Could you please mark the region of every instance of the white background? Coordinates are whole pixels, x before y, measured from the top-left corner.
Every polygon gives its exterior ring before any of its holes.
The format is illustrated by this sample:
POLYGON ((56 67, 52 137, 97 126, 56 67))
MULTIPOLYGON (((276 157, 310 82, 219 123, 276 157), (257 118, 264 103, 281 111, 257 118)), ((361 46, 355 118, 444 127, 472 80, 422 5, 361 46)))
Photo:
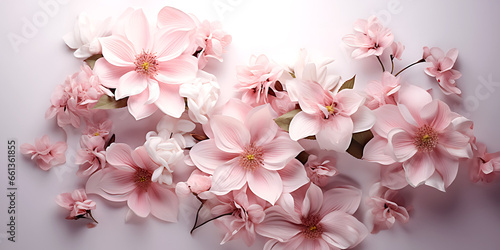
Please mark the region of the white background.
MULTIPOLYGON (((500 150, 498 128, 499 86, 484 88, 482 79, 500 82, 498 67, 500 32, 499 4, 492 1, 408 1, 400 0, 360 1, 312 0, 304 1, 282 0, 232 0, 124 1, 75 0, 60 4, 50 17, 43 19, 44 10, 36 0, 2 1, 0 5, 0 63, 1 77, 0 184, 0 205, 0 249, 246 249, 243 241, 235 241, 219 246, 222 235, 211 223, 200 229, 191 236, 189 232, 193 218, 193 208, 185 210, 178 224, 164 223, 152 217, 125 224, 124 219, 127 209, 125 204, 114 204, 92 195, 99 205, 94 214, 100 223, 96 228, 87 229, 84 222, 65 221, 66 212, 53 202, 57 194, 83 187, 83 181, 75 176, 76 167, 72 162, 78 141, 77 134, 69 130, 68 163, 45 172, 37 168, 26 158, 19 154, 17 160, 17 227, 16 244, 6 241, 7 207, 6 193, 7 183, 7 139, 15 138, 19 145, 48 134, 53 142, 66 139, 65 133, 55 125, 55 120, 45 121, 44 116, 53 89, 69 75, 79 70, 81 62, 75 58, 62 40, 62 36, 71 30, 78 14, 84 11, 103 17, 110 15, 117 16, 128 7, 144 8, 154 20, 156 12, 166 5, 177 7, 202 19, 221 20, 227 32, 233 36, 233 42, 224 58, 224 63, 215 63, 207 69, 219 78, 225 99, 231 94, 230 86, 236 82, 235 66, 247 64, 250 55, 263 53, 279 62, 287 62, 294 58, 300 48, 306 48, 317 57, 332 57, 337 60, 329 67, 331 73, 341 75, 345 80, 357 73, 357 88, 362 87, 367 81, 380 79, 380 68, 375 59, 351 60, 341 43, 341 36, 352 32, 352 23, 359 18, 366 18, 377 13, 387 26, 392 29, 396 40, 406 45, 402 61, 396 63, 397 70, 422 57, 422 46, 437 46, 446 51, 454 47, 460 51, 457 67, 463 74, 457 85, 463 90, 462 98, 442 98, 456 111, 464 114, 475 121, 475 133, 479 141, 485 142, 491 152, 500 150), (25 22, 33 22, 33 18, 39 18, 35 32, 22 35, 25 22), (10 33, 23 37, 24 43, 14 46, 8 39, 10 33)), ((490 184, 472 184, 468 179, 467 164, 462 164, 457 179, 445 193, 426 187, 411 190, 414 210, 409 223, 369 237, 355 249, 498 249, 500 244, 500 180, 490 184)), ((116 140, 137 146, 143 143, 145 132, 154 128, 160 114, 135 123, 126 110, 114 111, 116 140)), ((338 162, 339 169, 359 181, 365 192, 377 177, 377 167, 343 155, 338 162)), ((434 80, 423 73, 423 66, 419 65, 402 74, 404 81, 424 87, 436 86, 434 80)), ((265 241, 259 239, 250 249, 261 249, 265 241)), ((434 92, 441 98, 438 88, 434 92)))

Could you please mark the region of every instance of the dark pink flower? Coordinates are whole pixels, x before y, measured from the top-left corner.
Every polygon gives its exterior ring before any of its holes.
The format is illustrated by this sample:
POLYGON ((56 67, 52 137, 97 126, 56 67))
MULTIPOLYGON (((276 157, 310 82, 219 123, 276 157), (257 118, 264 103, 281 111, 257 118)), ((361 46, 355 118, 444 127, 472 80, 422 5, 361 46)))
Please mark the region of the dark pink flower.
POLYGON ((46 171, 50 169, 51 167, 63 164, 67 161, 66 160, 65 153, 68 145, 64 142, 58 142, 54 144, 51 144, 48 136, 45 135, 41 138, 35 140, 35 145, 31 145, 26 143, 20 146, 21 153, 26 155, 30 155, 32 160, 34 160, 41 169, 46 171))

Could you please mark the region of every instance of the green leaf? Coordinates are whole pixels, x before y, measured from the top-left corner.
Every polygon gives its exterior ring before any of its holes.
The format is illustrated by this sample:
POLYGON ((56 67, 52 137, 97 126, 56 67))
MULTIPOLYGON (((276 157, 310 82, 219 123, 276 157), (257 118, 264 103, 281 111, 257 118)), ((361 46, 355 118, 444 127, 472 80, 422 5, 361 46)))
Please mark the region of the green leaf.
POLYGON ((355 76, 356 78, 355 74, 352 78, 343 83, 343 85, 339 88, 339 92, 344 89, 353 89, 355 81, 355 76))
POLYGON ((300 109, 296 109, 291 111, 275 119, 274 120, 279 127, 288 132, 290 123, 294 116, 302 110, 300 109))
POLYGON ((94 55, 86 59, 85 61, 89 66, 92 70, 94 68, 95 64, 95 62, 100 58, 104 56, 100 54, 98 55, 94 55))
POLYGON ((100 99, 98 101, 93 108, 94 109, 114 109, 126 107, 127 105, 128 98, 124 98, 117 101, 112 97, 106 95, 102 95, 100 99))

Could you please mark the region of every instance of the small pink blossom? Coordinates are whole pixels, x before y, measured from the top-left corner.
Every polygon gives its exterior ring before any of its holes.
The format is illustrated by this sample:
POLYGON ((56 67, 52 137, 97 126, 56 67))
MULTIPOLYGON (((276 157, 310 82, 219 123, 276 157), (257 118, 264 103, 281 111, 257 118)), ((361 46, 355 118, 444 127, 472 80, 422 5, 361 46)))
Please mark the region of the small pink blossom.
POLYGON ((77 219, 81 218, 85 215, 90 213, 90 211, 96 209, 96 203, 88 198, 87 200, 87 195, 83 189, 78 189, 70 193, 65 193, 59 194, 56 198, 56 203, 60 206, 70 211, 70 215, 65 219, 77 219))
POLYGON ((269 103, 269 96, 275 92, 276 90, 275 86, 276 82, 283 72, 283 68, 277 64, 268 59, 267 56, 263 55, 256 56, 252 55, 248 66, 237 66, 237 77, 239 82, 236 86, 237 91, 242 94, 241 99, 244 102, 254 106, 263 105, 261 104, 269 103))
POLYGON ((373 110, 383 105, 388 104, 396 104, 395 95, 399 90, 401 86, 400 81, 400 77, 396 77, 386 71, 383 74, 381 81, 370 81, 367 85, 365 89, 367 96, 367 100, 365 105, 372 110, 373 110))
POLYGON ((200 23, 197 32, 195 42, 199 47, 197 52, 198 52, 199 61, 198 65, 200 69, 204 68, 208 62, 210 57, 221 62, 223 61, 222 56, 223 53, 226 52, 225 49, 232 41, 232 37, 225 32, 222 28, 221 22, 210 22, 206 20, 200 23))
POLYGON ((359 243, 367 236, 368 232, 367 228, 352 215, 357 209, 360 203, 361 197, 361 191, 355 188, 348 186, 335 188, 323 193, 321 189, 312 183, 305 193, 300 197, 295 197, 295 206, 273 206, 265 210, 266 216, 263 222, 256 226, 256 232, 261 235, 266 237, 271 238, 263 248, 267 250, 274 249, 311 249, 315 250, 326 249, 344 249, 353 247, 359 243))
POLYGON ((469 174, 472 181, 475 182, 481 181, 486 182, 492 182, 495 178, 497 173, 500 172, 500 152, 490 153, 487 152, 487 147, 483 143, 477 142, 477 150, 474 151, 474 155, 472 164, 469 170, 469 174))
POLYGON ((86 128, 82 131, 82 135, 94 136, 98 136, 103 138, 106 142, 109 139, 113 123, 112 120, 108 119, 106 112, 102 111, 103 112, 97 112, 93 114, 92 118, 88 120, 86 124, 86 128))
POLYGON ((398 93, 398 105, 385 105, 374 111, 377 119, 373 127, 374 137, 364 148, 364 159, 386 165, 398 162, 402 163, 405 170, 408 183, 414 187, 424 183, 443 191, 452 183, 456 176, 460 158, 472 158, 471 143, 472 128, 470 121, 455 113, 451 112, 449 107, 443 101, 433 100, 428 92, 418 87, 411 85, 406 85, 398 93))
POLYGON ((58 142, 54 144, 51 144, 48 136, 45 135, 41 138, 35 140, 35 145, 24 143, 20 148, 21 153, 26 155, 30 155, 32 160, 34 160, 39 167, 43 170, 48 171, 51 167, 63 164, 67 161, 66 160, 65 153, 68 145, 64 142, 58 142))
POLYGON ((96 171, 105 167, 106 163, 105 153, 106 154, 104 147, 106 143, 102 137, 98 136, 94 136, 82 135, 80 141, 80 145, 81 149, 78 149, 75 163, 80 165, 76 175, 80 176, 89 176, 96 171))
POLYGON ((151 159, 143 146, 137 148, 133 150, 126 144, 114 143, 106 150, 106 160, 110 165, 94 173, 89 179, 86 185, 86 189, 88 193, 96 193, 108 200, 117 202, 126 201, 128 206, 134 214, 140 217, 146 217, 150 214, 162 220, 172 222, 177 221, 178 207, 178 200, 172 187, 167 185, 152 182, 151 178, 153 173, 159 166, 151 159))
POLYGON ((403 52, 405 48, 405 46, 400 42, 393 42, 391 46, 392 53, 393 58, 400 60, 402 59, 401 57, 403 52))
POLYGON ((400 223, 405 223, 409 221, 409 214, 405 205, 405 201, 400 195, 398 191, 389 189, 377 183, 372 186, 370 193, 370 197, 366 202, 369 208, 366 214, 367 219, 372 228, 371 233, 375 234, 382 230, 391 229, 397 220, 400 223))
POLYGON ((289 131, 291 139, 295 141, 309 136, 316 135, 316 139, 321 149, 333 150, 341 152, 346 150, 350 144, 353 133, 364 131, 370 129, 375 121, 374 117, 371 110, 364 106, 365 98, 355 90, 349 89, 345 89, 335 94, 322 88, 317 82, 305 82, 297 80, 287 81, 287 90, 292 100, 298 100, 301 110, 298 114, 294 116, 291 122, 289 131))
POLYGON ((423 57, 428 64, 428 66, 425 70, 426 74, 432 77, 435 77, 438 82, 441 89, 446 95, 455 94, 460 95, 461 91, 456 85, 455 80, 461 77, 462 75, 458 70, 452 69, 458 56, 458 49, 455 48, 451 49, 445 54, 444 51, 439 48, 435 47, 429 49, 427 46, 422 49, 424 50, 423 57))
POLYGON ((394 40, 394 36, 389 29, 384 27, 380 22, 377 17, 373 16, 366 20, 362 19, 358 19, 353 26, 354 30, 354 34, 349 34, 343 37, 343 41, 349 46, 355 48, 351 55, 353 58, 358 59, 368 57, 373 55, 376 56, 380 56, 386 48, 390 48, 394 40))
POLYGON ((306 170, 307 175, 311 181, 313 183, 320 187, 324 186, 330 181, 330 177, 334 176, 338 174, 336 167, 336 158, 332 154, 332 152, 322 151, 322 154, 318 155, 312 155, 314 154, 309 155, 308 159, 304 166, 306 170))
POLYGON ((253 109, 248 113, 244 121, 225 115, 213 115, 210 122, 211 131, 206 133, 210 139, 199 142, 190 151, 191 160, 200 170, 208 174, 212 174, 212 186, 210 191, 218 195, 224 195, 231 191, 240 189, 247 183, 250 190, 259 197, 274 204, 281 195, 284 189, 283 181, 278 171, 283 169, 303 148, 297 143, 291 140, 285 132, 281 131, 273 120, 276 116, 267 104, 253 109))

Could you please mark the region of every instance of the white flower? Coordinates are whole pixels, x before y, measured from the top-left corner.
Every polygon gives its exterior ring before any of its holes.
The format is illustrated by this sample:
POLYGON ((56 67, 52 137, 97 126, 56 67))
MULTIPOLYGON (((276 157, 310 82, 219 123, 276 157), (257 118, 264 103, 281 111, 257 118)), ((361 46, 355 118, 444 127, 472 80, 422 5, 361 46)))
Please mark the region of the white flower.
POLYGON ((200 70, 198 74, 198 78, 194 82, 182 84, 179 91, 180 95, 187 98, 187 103, 189 111, 189 117, 194 121, 199 123, 204 124, 208 122, 208 117, 215 106, 218 100, 220 93, 220 89, 219 85, 216 80, 215 76, 212 75, 200 70))
POLYGON ((74 56, 78 58, 87 58, 93 55, 100 54, 102 49, 98 38, 107 36, 111 35, 111 30, 112 24, 111 17, 104 20, 96 20, 90 17, 85 13, 81 13, 78 18, 77 22, 75 24, 73 32, 67 34, 62 38, 65 42, 70 48, 75 49, 74 56))

